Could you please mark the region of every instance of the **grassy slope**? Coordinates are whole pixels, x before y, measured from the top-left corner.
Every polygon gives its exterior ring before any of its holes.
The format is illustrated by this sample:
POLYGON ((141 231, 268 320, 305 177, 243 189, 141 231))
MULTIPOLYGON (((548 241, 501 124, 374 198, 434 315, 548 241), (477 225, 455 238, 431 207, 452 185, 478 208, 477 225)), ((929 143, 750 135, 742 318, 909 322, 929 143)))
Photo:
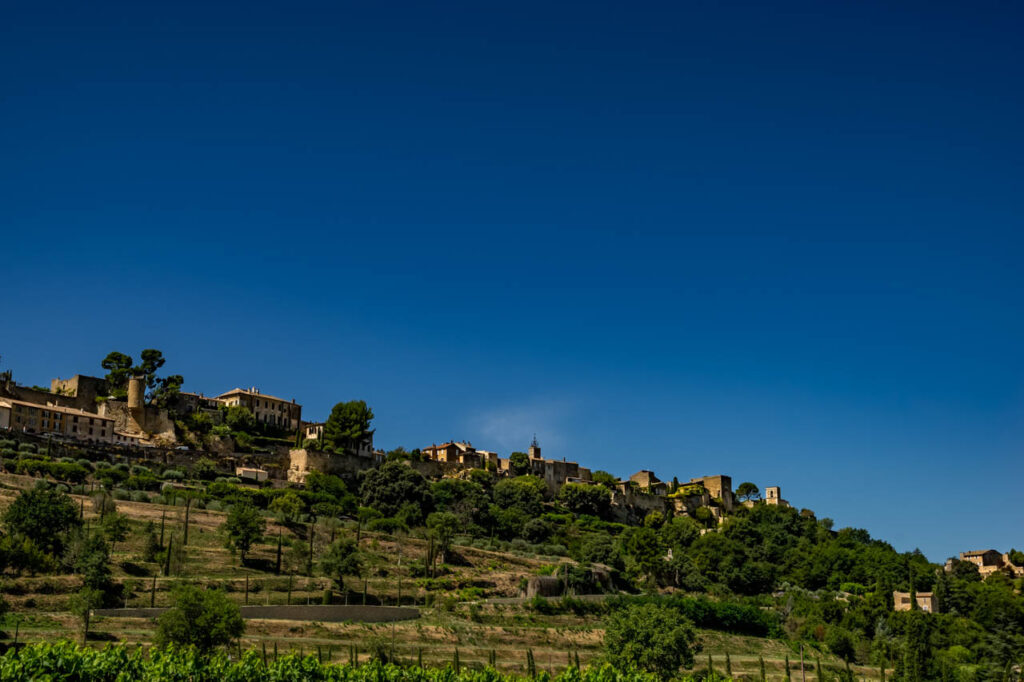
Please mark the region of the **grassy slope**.
MULTIPOLYGON (((458 600, 459 588, 478 587, 492 597, 515 596, 520 579, 559 559, 526 557, 457 546, 464 565, 452 566, 446 578, 448 590, 434 595, 453 597, 445 607, 424 609, 422 619, 392 625, 249 621, 243 646, 263 649, 317 651, 333 660, 348 660, 350 644, 357 646, 364 660, 372 646, 392 648, 400 659, 441 665, 451 660, 457 647, 462 664, 486 663, 493 649, 500 670, 523 672, 528 648, 533 650, 537 668, 555 670, 565 666, 571 651, 586 665, 601 655, 602 623, 598 617, 541 616, 517 604, 469 604, 458 600)), ((225 513, 192 509, 186 563, 179 575, 163 578, 156 565, 142 561, 144 523, 165 518, 167 536, 181 531, 184 508, 118 501, 118 510, 128 515, 132 529, 129 538, 115 547, 112 567, 115 580, 132 585, 128 606, 150 606, 152 578, 156 576, 155 605, 169 605, 171 588, 179 579, 224 586, 236 601, 245 602, 245 578, 249 580, 249 604, 284 604, 288 599, 289 577, 243 566, 226 548, 220 528, 225 513)), ((7 578, 2 587, 14 613, 5 626, 9 637, 13 636, 16 622, 20 641, 49 641, 80 636, 79 621, 66 611, 68 598, 81 584, 73 575, 7 578)), ((386 536, 364 532, 362 547, 367 556, 367 593, 384 603, 395 604, 401 579, 404 602, 413 595, 421 602, 428 592, 407 574, 409 562, 426 554, 423 541, 403 537, 400 543, 386 536)), ((784 679, 784 657, 791 656, 794 679, 799 679, 799 654, 780 641, 701 631, 702 653, 697 656, 697 667, 705 667, 709 652, 717 669, 724 672, 724 654, 729 652, 734 675, 759 678, 758 656, 764 656, 769 679, 784 679)), ((93 621, 94 641, 147 644, 151 639, 155 624, 149 619, 103 618, 93 621)), ((297 542, 308 542, 301 527, 293 531, 270 520, 265 543, 249 554, 254 563, 274 567, 277 532, 297 542)), ((291 603, 318 603, 329 583, 325 578, 296 576, 292 580, 291 603)), ((0 475, 0 507, 5 508, 21 489, 35 482, 23 476, 0 475)), ((318 550, 330 542, 330 531, 320 527, 313 541, 318 550)), ((352 580, 350 599, 361 600, 362 581, 352 580)), ((877 678, 877 671, 854 667, 858 678, 877 678)), ((83 500, 87 523, 96 523, 88 499, 83 500)), ((823 656, 825 666, 839 668, 839 660, 823 656)), ((818 679, 810 670, 809 659, 806 680, 818 679)), ((336 534, 351 534, 353 530, 342 528, 336 534)))

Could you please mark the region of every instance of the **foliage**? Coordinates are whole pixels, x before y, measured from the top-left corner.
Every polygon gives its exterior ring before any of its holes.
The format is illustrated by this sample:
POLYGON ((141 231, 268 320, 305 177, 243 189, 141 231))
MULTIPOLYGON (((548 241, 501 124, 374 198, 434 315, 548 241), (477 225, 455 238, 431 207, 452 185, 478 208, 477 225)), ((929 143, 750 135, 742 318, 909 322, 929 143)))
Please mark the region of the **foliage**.
POLYGON ((610 493, 604 486, 572 483, 566 483, 559 491, 558 498, 572 513, 587 514, 602 517, 607 514, 611 503, 610 493))
MULTIPOLYGON (((316 656, 285 655, 276 660, 265 661, 256 651, 247 651, 240 661, 223 652, 206 653, 192 648, 154 649, 147 653, 144 649, 115 646, 98 649, 74 645, 68 642, 31 644, 20 649, 10 648, 0 659, 0 680, 51 679, 74 679, 83 682, 112 682, 116 680, 212 682, 281 682, 287 680, 302 680, 308 682, 522 682, 518 675, 505 675, 492 670, 482 671, 466 669, 457 674, 451 667, 424 669, 414 666, 407 667, 373 661, 357 667, 346 664, 321 663, 316 656)), ((571 667, 552 678, 543 676, 553 682, 657 682, 657 677, 645 673, 616 669, 610 665, 598 668, 578 669, 571 667)))
POLYGON ((238 432, 249 434, 257 430, 257 421, 251 410, 247 407, 240 405, 233 405, 227 407, 224 413, 224 424, 233 432, 238 432))
POLYGON ((266 521, 257 509, 247 502, 239 502, 233 505, 223 525, 227 535, 228 546, 240 552, 243 563, 246 554, 252 546, 256 542, 262 537, 265 531, 266 521))
POLYGON ((682 665, 689 666, 693 664, 696 636, 692 623, 675 609, 654 604, 633 605, 613 613, 608 620, 604 642, 608 660, 619 669, 639 669, 654 673, 666 678, 674 676, 682 665))
POLYGON ((363 505, 375 509, 385 516, 395 516, 403 505, 410 502, 422 508, 430 509, 431 501, 428 483, 424 477, 406 464, 395 462, 387 462, 380 467, 367 472, 359 489, 363 505))
POLYGON ((742 501, 755 500, 760 498, 760 490, 754 483, 748 482, 742 482, 737 488, 735 492, 738 499, 742 501))
POLYGON ((344 576, 357 576, 361 574, 362 566, 359 552, 354 541, 347 539, 339 539, 330 545, 320 561, 320 567, 323 575, 332 579, 340 590, 344 590, 344 576))
POLYGON ((77 507, 68 495, 41 481, 34 488, 21 492, 4 513, 3 520, 9 533, 29 538, 42 550, 54 556, 62 554, 69 531, 81 525, 77 507))
POLYGON ((158 646, 174 645, 191 645, 202 651, 208 651, 236 640, 244 633, 244 624, 239 607, 220 590, 210 589, 203 590, 192 586, 183 586, 176 590, 174 606, 159 616, 156 642, 158 646))
POLYGON ((355 452, 371 433, 370 424, 375 415, 363 400, 336 403, 324 426, 323 433, 324 442, 337 450, 355 452))
POLYGON ((511 472, 517 476, 521 476, 529 474, 531 470, 531 467, 528 454, 521 452, 512 452, 508 459, 511 472))

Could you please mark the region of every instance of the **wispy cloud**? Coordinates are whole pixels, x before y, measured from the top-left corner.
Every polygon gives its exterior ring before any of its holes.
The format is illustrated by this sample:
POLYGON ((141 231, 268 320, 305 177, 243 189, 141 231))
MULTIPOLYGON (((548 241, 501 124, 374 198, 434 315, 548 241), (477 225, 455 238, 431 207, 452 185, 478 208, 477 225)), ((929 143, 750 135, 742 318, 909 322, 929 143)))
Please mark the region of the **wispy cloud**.
POLYGON ((573 413, 575 407, 573 402, 565 399, 539 399, 527 403, 489 408, 469 416, 466 421, 467 430, 478 435, 479 442, 473 442, 477 447, 505 452, 517 450, 525 451, 535 434, 542 447, 552 454, 566 443, 566 423, 573 413))

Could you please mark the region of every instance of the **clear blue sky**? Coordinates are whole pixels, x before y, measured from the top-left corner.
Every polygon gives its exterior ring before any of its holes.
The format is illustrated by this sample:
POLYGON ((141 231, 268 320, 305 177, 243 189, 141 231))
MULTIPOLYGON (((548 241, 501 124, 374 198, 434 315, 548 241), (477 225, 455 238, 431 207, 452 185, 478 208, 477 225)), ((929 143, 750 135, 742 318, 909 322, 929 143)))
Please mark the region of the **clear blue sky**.
POLYGON ((0 355, 23 384, 99 370, 106 351, 160 347, 189 390, 217 393, 241 384, 302 402, 306 418, 323 419, 334 402, 362 397, 375 409, 379 446, 412 448, 457 437, 506 454, 537 435, 547 453, 624 475, 649 467, 665 478, 721 473, 763 485, 780 484, 789 501, 938 560, 965 548, 1024 546, 1024 364, 1022 7, 1011 2, 537 3, 448 3, 23 3, 6 6, 0 29, 0 258, 3 274, 0 355))

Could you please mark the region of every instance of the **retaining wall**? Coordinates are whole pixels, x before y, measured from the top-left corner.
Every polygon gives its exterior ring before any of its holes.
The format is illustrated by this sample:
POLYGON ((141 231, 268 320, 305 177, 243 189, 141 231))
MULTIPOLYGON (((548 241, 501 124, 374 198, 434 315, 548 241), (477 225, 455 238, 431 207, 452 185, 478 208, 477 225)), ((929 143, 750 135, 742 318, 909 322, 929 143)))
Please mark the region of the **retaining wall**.
MULTIPOLYGON (((241 616, 246 619, 255 619, 330 622, 387 622, 416 619, 421 615, 417 608, 403 607, 348 605, 324 606, 316 605, 278 605, 274 606, 240 606, 241 616)), ((168 609, 165 608, 120 608, 116 609, 98 609, 94 611, 95 616, 110 617, 155 618, 168 609)))

